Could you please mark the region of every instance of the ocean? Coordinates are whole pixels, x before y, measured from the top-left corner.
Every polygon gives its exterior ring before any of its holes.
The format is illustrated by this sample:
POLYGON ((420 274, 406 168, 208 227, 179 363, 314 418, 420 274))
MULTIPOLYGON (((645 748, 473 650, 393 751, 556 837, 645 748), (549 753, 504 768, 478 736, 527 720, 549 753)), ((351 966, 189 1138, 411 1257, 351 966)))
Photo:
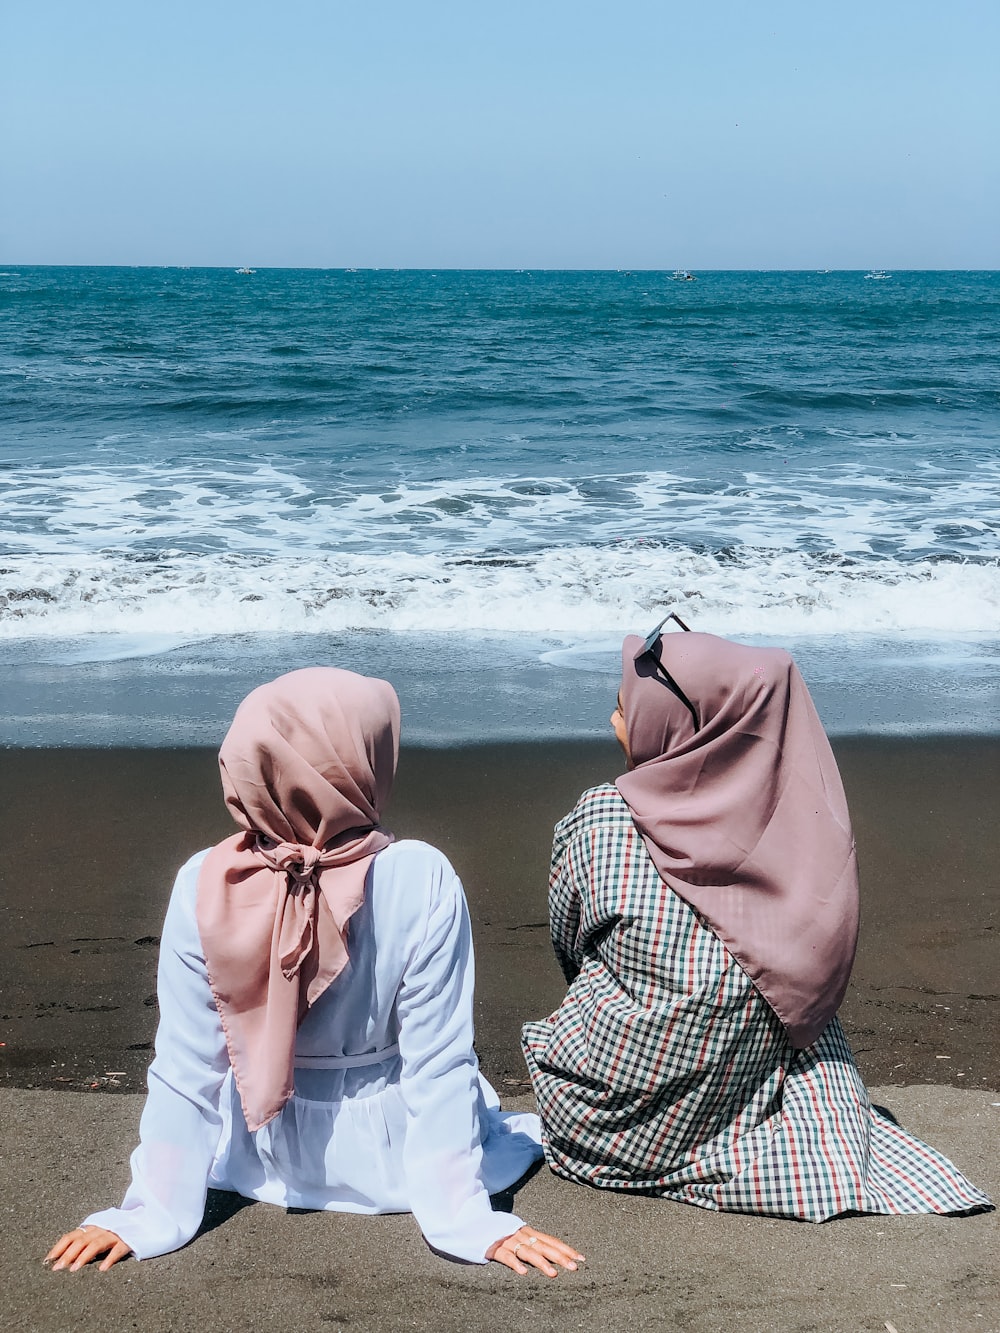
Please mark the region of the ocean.
POLYGON ((215 744, 241 694, 278 671, 321 661, 388 676, 400 689, 408 738, 422 743, 595 734, 607 728, 622 633, 645 630, 673 608, 694 628, 792 649, 831 732, 1000 732, 1000 468, 997 365, 1000 274, 993 272, 705 272, 686 282, 664 272, 476 272, 16 267, 0 271, 2 433, 0 510, 0 745, 215 744))

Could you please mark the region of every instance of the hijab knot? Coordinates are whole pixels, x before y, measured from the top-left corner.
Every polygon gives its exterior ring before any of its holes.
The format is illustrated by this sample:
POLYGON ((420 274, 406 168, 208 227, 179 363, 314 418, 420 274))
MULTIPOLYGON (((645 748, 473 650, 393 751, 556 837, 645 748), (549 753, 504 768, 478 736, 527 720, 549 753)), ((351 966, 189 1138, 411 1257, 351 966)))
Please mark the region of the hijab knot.
POLYGON ((264 835, 257 835, 253 851, 274 871, 279 882, 278 947, 281 970, 286 980, 292 980, 313 951, 317 936, 315 918, 320 907, 318 871, 324 867, 321 849, 289 842, 275 842, 264 835))
POLYGON ((258 835, 254 849, 264 862, 277 872, 284 872, 288 877, 288 890, 293 891, 315 884, 315 871, 323 866, 323 854, 321 849, 290 842, 276 842, 262 835, 258 835))

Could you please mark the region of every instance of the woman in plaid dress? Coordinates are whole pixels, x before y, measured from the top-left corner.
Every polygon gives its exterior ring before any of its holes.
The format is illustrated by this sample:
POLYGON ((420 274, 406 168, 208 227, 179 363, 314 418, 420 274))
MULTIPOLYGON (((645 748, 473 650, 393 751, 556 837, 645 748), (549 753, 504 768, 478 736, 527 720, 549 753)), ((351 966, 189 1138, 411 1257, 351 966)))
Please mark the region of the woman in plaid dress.
POLYGON ((706 1208, 821 1221, 843 1213, 950 1213, 990 1205, 950 1162, 872 1107, 836 1015, 848 981, 857 935, 857 875, 849 817, 836 763, 805 686, 787 653, 739 646, 703 633, 661 634, 659 626, 647 640, 625 639, 622 688, 612 722, 629 764, 626 775, 586 792, 555 831, 549 898, 552 938, 570 989, 554 1015, 524 1026, 523 1045, 542 1121, 545 1155, 552 1170, 569 1179, 609 1189, 649 1192, 706 1208))

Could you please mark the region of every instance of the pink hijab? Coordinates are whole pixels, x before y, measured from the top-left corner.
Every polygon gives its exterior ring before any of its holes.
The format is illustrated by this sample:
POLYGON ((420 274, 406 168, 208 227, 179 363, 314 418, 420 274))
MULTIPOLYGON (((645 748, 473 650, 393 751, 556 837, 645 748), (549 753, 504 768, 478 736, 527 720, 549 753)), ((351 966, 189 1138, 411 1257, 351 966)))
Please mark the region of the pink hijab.
POLYGON ((643 641, 630 635, 623 645, 622 709, 633 768, 616 781, 661 878, 706 920, 769 1002, 796 1048, 805 1048, 819 1036, 843 1000, 854 957, 858 926, 858 883, 854 841, 841 779, 828 741, 803 680, 787 652, 739 645, 711 635, 691 632, 662 634, 655 652, 694 708, 698 721, 663 682, 648 653, 635 660, 643 641))
POLYGON ((400 714, 396 694, 387 682, 332 668, 310 668, 289 673, 253 691, 240 705, 218 756, 226 803, 242 830, 211 849, 201 868, 197 892, 197 921, 211 985, 248 1127, 255 1131, 276 1116, 292 1094, 295 1032, 306 1012, 348 964, 347 924, 363 900, 366 875, 373 856, 393 840, 379 824, 397 764, 400 714))

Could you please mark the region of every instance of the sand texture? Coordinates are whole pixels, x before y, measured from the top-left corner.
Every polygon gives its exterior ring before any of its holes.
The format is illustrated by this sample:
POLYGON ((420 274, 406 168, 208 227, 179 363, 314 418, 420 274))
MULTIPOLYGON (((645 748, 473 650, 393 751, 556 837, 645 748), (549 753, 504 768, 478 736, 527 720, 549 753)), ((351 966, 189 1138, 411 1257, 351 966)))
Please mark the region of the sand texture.
MULTIPOLYGON (((550 1329, 807 1330, 943 1333, 1000 1330, 997 1213, 967 1218, 859 1218, 817 1226, 716 1214, 652 1199, 622 1199, 561 1182, 543 1169, 521 1188, 515 1206, 536 1225, 566 1236, 589 1256, 585 1271, 553 1281, 445 1261, 427 1250, 412 1219, 295 1214, 213 1195, 206 1233, 184 1250, 147 1263, 126 1262, 109 1274, 50 1275, 39 1260, 52 1239, 90 1210, 121 1199, 155 1024, 156 943, 173 872, 189 854, 230 831, 209 751, 9 751, 0 752, 0 794, 7 823, 0 901, 2 1184, 6 1289, 0 1327, 21 1330, 168 1330, 301 1328, 546 1330, 550 1329)), ((942 1151, 993 1197, 1000 1195, 996 1143, 1000 1119, 996 911, 998 742, 986 740, 897 741, 861 739, 836 744, 855 821, 862 869, 863 933, 854 978, 842 1016, 876 1100, 942 1151)), ((466 882, 476 937, 478 1046, 484 1070, 510 1105, 529 1105, 517 1036, 520 1022, 554 1008, 563 991, 546 932, 545 880, 552 823, 585 787, 616 775, 616 752, 610 744, 566 744, 404 752, 390 822, 399 836, 420 836, 445 848, 466 882)))

